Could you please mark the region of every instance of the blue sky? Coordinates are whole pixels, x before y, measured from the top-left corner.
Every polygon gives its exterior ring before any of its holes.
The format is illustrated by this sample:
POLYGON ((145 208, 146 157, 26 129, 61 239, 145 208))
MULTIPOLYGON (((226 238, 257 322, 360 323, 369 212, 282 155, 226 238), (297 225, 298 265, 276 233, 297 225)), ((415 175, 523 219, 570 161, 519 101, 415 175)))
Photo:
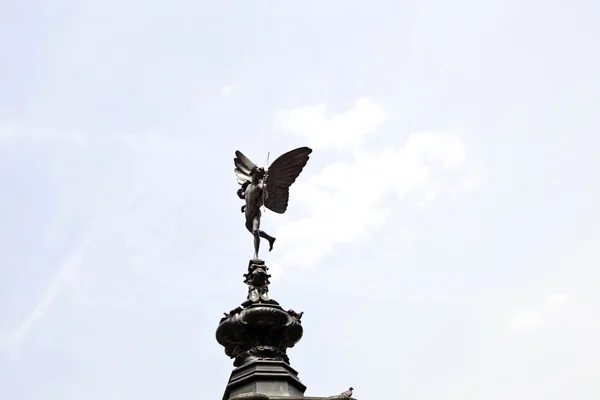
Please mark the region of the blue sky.
POLYGON ((261 253, 273 272, 271 295, 286 307, 304 312, 305 338, 288 353, 310 396, 330 396, 353 386, 358 399, 384 398, 390 391, 405 399, 597 400, 600 395, 600 253, 599 60, 597 45, 600 4, 596 1, 435 1, 351 1, 139 2, 57 0, 51 3, 21 0, 0 5, 0 398, 20 400, 220 398, 233 366, 213 336, 222 313, 236 307, 246 296, 242 275, 252 254, 252 238, 245 229, 233 171, 233 153, 238 148, 258 164, 303 144, 315 149, 310 162, 293 188, 287 214, 266 213, 262 227, 279 238, 272 253, 261 253))

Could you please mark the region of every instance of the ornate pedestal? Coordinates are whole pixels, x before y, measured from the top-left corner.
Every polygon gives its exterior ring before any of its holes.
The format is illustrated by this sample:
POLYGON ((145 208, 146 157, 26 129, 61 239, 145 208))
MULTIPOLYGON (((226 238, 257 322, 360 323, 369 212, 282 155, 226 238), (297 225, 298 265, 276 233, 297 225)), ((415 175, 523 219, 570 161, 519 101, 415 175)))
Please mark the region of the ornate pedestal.
POLYGON ((290 310, 286 311, 275 301, 268 298, 269 276, 268 269, 263 260, 249 260, 248 273, 244 275, 248 290, 247 300, 240 306, 226 314, 221 320, 216 332, 217 341, 223 346, 226 354, 234 360, 235 369, 232 373, 224 395, 223 400, 252 393, 278 397, 302 397, 306 388, 297 377, 297 372, 290 367, 287 349, 292 347, 301 339, 303 332, 300 320, 303 315, 290 310))

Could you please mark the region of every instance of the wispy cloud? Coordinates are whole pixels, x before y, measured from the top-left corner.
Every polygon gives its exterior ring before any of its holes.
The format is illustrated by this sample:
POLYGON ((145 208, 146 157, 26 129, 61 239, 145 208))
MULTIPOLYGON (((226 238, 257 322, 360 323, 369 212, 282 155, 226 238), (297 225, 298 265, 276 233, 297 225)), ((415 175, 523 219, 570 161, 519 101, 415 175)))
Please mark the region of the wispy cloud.
POLYGON ((540 312, 536 310, 522 310, 514 313, 511 317, 508 323, 507 328, 511 333, 519 333, 528 330, 536 329, 544 325, 544 318, 540 312))
POLYGON ((518 334, 523 332, 541 328, 551 322, 556 320, 559 312, 563 307, 573 302, 574 298, 572 294, 564 293, 555 293, 548 298, 545 303, 538 307, 518 311, 512 314, 507 324, 507 331, 513 334, 518 334))
POLYGON ((221 88, 221 94, 225 96, 228 96, 234 94, 238 90, 237 86, 233 85, 226 85, 221 88))
POLYGON ((84 250, 84 244, 82 241, 63 261, 59 266, 33 309, 18 327, 0 336, 0 344, 13 354, 17 352, 19 347, 32 327, 45 316, 46 312, 50 309, 65 283, 73 279, 76 273, 77 269, 81 264, 84 250))
MULTIPOLYGON (((64 295, 74 310, 82 312, 80 318, 86 318, 86 310, 91 307, 119 307, 123 304, 134 304, 141 309, 153 301, 161 303, 180 300, 187 295, 181 290, 177 292, 180 297, 148 295, 143 301, 140 292, 170 291, 170 287, 163 285, 162 273, 171 274, 175 265, 180 265, 197 250, 197 245, 189 246, 188 242, 193 235, 182 233, 175 234, 188 220, 202 213, 201 192, 193 182, 206 159, 198 159, 192 149, 196 148, 185 139, 175 140, 166 135, 109 133, 101 137, 90 137, 86 139, 95 146, 72 145, 77 140, 68 134, 41 135, 19 126, 13 126, 6 135, 7 141, 24 141, 24 145, 37 144, 38 138, 55 151, 46 153, 41 161, 43 166, 50 165, 58 158, 84 154, 89 156, 90 164, 84 164, 85 156, 80 157, 82 163, 60 164, 46 178, 49 189, 38 197, 56 206, 48 217, 50 228, 41 225, 29 229, 44 229, 56 253, 55 265, 31 265, 37 270, 54 269, 42 287, 23 288, 32 305, 5 323, 0 334, 0 350, 15 354, 28 342, 32 343, 50 332, 65 341, 63 333, 55 334, 57 330, 66 329, 58 323, 54 308, 64 295), (63 228, 62 223, 71 219, 77 221, 72 229, 63 228), (70 174, 67 168, 81 168, 81 175, 70 174), (167 273, 164 267, 168 262, 171 267, 167 273), (44 333, 35 328, 43 326, 44 333), (96 156, 101 162, 95 165, 96 156), (61 175, 69 178, 60 181, 61 175)), ((195 293, 187 279, 171 276, 169 280, 195 293)))

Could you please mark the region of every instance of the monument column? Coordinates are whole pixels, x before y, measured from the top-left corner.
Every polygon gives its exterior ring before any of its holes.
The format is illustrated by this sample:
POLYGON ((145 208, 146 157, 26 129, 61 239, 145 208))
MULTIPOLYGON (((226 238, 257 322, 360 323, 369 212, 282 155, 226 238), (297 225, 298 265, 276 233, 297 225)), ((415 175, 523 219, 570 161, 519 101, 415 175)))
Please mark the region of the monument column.
MULTIPOLYGON (((297 371, 292 368, 286 350, 292 348, 302 338, 303 330, 301 323, 302 313, 283 309, 278 302, 269 297, 270 276, 267 265, 258 256, 261 239, 267 240, 271 252, 276 239, 260 229, 261 211, 262 206, 276 213, 283 214, 287 209, 289 197, 289 189, 306 165, 312 150, 306 146, 285 153, 277 158, 267 170, 256 165, 240 152, 236 151, 234 161, 236 176, 241 187, 237 193, 239 198, 245 200, 245 205, 240 209, 245 216, 246 222, 245 226, 254 238, 254 258, 250 260, 244 282, 248 287, 247 299, 242 304, 229 312, 220 320, 216 333, 216 339, 224 348, 226 354, 234 360, 233 364, 235 368, 232 372, 223 396, 223 400, 310 399, 304 397, 306 386, 299 380, 297 371)), ((352 388, 345 392, 327 399, 352 399, 352 388)), ((316 400, 326 398, 309 398, 316 400)))

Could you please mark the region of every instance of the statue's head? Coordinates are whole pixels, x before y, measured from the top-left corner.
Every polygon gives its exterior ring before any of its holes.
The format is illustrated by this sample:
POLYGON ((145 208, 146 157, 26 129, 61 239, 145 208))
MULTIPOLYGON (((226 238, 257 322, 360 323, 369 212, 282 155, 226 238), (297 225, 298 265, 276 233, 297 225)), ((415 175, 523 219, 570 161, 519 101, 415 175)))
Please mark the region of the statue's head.
POLYGON ((265 172, 264 168, 260 167, 254 167, 250 172, 250 174, 252 178, 255 183, 257 182, 264 177, 265 173, 265 172))

